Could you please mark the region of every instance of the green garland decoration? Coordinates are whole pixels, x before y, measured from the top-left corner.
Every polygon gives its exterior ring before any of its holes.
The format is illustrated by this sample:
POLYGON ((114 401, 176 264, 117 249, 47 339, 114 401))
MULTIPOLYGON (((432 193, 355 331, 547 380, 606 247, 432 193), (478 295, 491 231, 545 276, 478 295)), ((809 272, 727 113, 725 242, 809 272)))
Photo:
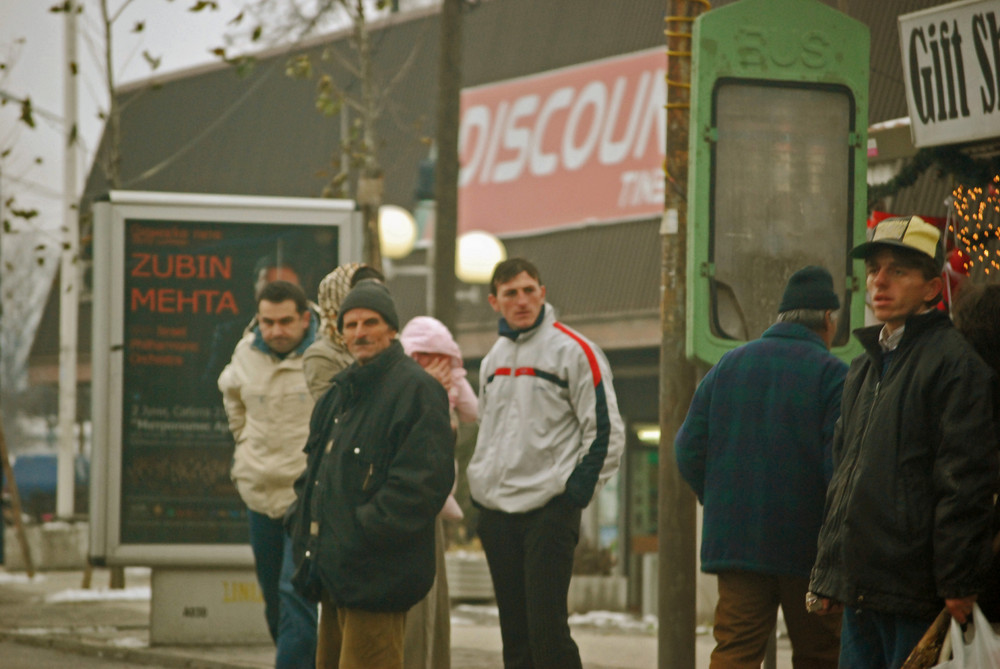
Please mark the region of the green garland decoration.
POLYGON ((881 199, 895 195, 902 189, 912 186, 923 173, 934 166, 938 169, 938 176, 950 175, 958 182, 969 185, 985 185, 991 182, 994 176, 1000 173, 1000 155, 985 159, 973 159, 956 146, 950 146, 930 147, 920 149, 895 177, 884 183, 870 186, 868 190, 868 202, 870 210, 881 199))

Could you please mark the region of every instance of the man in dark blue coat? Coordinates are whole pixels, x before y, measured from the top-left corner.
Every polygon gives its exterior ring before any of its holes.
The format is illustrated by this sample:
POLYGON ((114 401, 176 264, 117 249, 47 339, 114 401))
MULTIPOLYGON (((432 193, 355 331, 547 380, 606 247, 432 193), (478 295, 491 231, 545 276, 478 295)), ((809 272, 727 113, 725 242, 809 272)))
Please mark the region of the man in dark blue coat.
POLYGON ((803 604, 823 514, 825 491, 832 472, 831 445, 847 365, 828 352, 835 332, 839 302, 828 270, 811 265, 794 273, 787 283, 776 322, 759 338, 725 354, 699 384, 685 421, 676 437, 675 450, 679 470, 705 507, 701 551, 702 571, 717 574, 719 598, 715 616, 714 633, 717 644, 711 656, 711 669, 761 667, 769 637, 773 636, 777 609, 780 603, 793 647, 795 667, 836 668, 839 644, 839 620, 808 615, 803 604))

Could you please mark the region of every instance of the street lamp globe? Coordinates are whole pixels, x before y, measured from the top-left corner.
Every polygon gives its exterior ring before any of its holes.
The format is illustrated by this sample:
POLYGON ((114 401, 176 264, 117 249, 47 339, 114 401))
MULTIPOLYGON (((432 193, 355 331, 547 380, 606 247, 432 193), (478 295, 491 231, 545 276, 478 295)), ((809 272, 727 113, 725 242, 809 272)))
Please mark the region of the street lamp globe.
POLYGON ((464 283, 485 284, 489 283, 495 266, 507 257, 506 250, 502 242, 496 237, 488 232, 478 231, 471 231, 460 236, 457 243, 456 263, 455 274, 464 283))
POLYGON ((401 259, 410 254, 416 242, 417 227, 413 217, 407 209, 394 205, 382 205, 379 209, 379 233, 381 252, 383 256, 392 259, 401 259))

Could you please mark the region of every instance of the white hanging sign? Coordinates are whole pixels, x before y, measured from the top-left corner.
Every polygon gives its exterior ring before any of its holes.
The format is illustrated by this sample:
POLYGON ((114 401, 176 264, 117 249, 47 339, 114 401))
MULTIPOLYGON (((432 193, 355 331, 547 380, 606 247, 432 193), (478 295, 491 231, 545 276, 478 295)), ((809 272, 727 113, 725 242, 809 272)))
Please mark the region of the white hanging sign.
POLYGON ((903 72, 914 145, 918 147, 969 142, 1000 136, 1000 0, 965 0, 950 4, 900 16, 899 22, 903 72))

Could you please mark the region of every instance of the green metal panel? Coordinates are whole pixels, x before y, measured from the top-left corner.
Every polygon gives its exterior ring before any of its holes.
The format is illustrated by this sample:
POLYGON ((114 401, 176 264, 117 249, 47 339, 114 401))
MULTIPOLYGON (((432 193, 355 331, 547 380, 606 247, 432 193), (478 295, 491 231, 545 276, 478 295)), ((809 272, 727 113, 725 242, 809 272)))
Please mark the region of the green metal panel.
POLYGON ((725 352, 759 335, 761 318, 773 321, 783 285, 793 270, 808 264, 823 264, 845 288, 841 296, 850 306, 841 312, 841 326, 833 352, 847 360, 861 351, 848 332, 864 323, 864 274, 861 262, 848 259, 846 250, 865 239, 866 202, 869 30, 863 24, 815 0, 744 0, 704 14, 694 22, 693 41, 689 187, 688 192, 687 355, 713 365, 725 352), (717 267, 715 255, 722 247, 742 256, 748 270, 717 267), (820 193, 821 168, 840 179, 837 193, 820 193), (730 304, 738 322, 729 329, 720 317, 722 304, 730 304), (755 189, 761 164, 769 170, 767 183, 776 190, 755 189), (842 212, 834 220, 822 197, 831 197, 842 212), (788 160, 788 180, 784 181, 777 159, 788 160), (745 145, 759 149, 749 156, 739 153, 745 145), (825 160, 814 175, 804 173, 825 160), (716 276, 728 272, 725 286, 716 276), (727 215, 713 221, 717 211, 727 215), (824 114, 838 122, 831 126, 824 114))

